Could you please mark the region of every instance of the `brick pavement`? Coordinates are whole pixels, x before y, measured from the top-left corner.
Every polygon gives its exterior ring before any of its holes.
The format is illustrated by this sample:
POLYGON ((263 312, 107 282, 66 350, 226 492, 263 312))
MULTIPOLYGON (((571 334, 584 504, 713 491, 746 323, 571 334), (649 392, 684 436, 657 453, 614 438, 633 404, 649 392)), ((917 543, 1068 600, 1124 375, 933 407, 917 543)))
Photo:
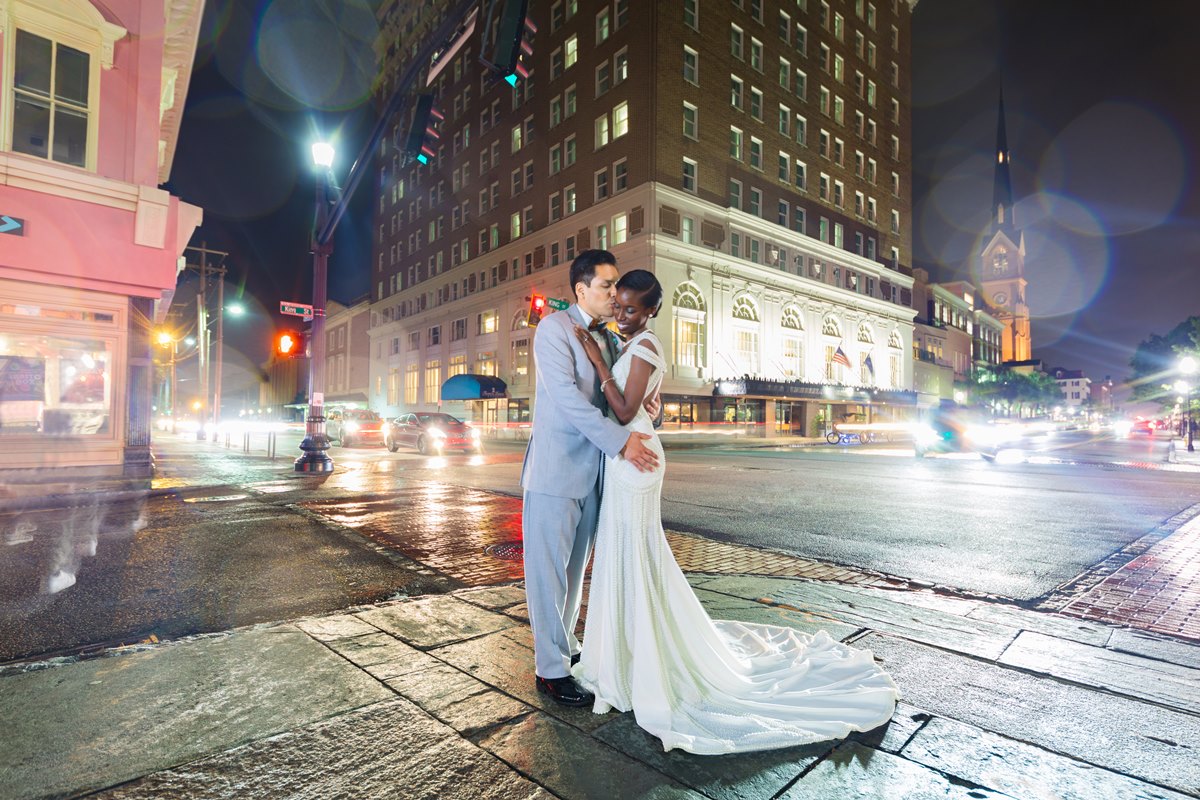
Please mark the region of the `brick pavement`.
POLYGON ((1113 623, 1200 642, 1200 517, 1196 517, 1109 575, 1089 590, 1071 600, 1059 613, 1083 619, 1113 623))
MULTIPOLYGON (((299 505, 378 544, 397 551, 470 587, 487 586, 523 580, 521 553, 521 499, 465 488, 430 484, 372 496, 310 501, 299 505)), ((805 578, 864 586, 895 587, 907 585, 903 580, 864 570, 853 569, 753 547, 718 541, 668 530, 667 539, 682 569, 687 572, 805 578)))

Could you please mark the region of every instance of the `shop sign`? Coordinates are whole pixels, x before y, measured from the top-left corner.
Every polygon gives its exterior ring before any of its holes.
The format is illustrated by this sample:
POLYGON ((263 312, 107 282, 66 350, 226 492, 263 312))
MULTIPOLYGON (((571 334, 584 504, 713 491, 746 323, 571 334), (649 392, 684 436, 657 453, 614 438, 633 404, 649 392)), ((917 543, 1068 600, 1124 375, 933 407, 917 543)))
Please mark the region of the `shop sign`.
POLYGON ((29 358, 14 356, 0 356, 0 401, 44 401, 45 359, 29 358))

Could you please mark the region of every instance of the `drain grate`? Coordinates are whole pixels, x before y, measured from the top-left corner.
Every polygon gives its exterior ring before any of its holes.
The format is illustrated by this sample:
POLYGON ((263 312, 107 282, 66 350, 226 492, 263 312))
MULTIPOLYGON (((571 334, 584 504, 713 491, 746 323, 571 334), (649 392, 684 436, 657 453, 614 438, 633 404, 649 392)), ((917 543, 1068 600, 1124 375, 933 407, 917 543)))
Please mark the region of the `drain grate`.
POLYGON ((519 561, 523 560, 524 549, 522 544, 518 543, 500 543, 502 544, 489 545, 484 549, 484 553, 500 560, 513 561, 519 561))

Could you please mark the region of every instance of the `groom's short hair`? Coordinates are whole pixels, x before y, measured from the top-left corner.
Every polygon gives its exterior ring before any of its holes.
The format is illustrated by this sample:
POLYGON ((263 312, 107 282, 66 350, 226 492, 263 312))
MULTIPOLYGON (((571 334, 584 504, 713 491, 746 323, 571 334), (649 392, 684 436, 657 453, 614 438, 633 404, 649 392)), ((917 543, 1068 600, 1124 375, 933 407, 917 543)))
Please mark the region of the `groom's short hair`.
POLYGON ((596 273, 596 267, 602 264, 609 264, 616 266, 616 258, 611 252, 601 249, 589 249, 581 252, 571 264, 569 276, 572 295, 575 291, 574 287, 581 282, 590 287, 596 273))

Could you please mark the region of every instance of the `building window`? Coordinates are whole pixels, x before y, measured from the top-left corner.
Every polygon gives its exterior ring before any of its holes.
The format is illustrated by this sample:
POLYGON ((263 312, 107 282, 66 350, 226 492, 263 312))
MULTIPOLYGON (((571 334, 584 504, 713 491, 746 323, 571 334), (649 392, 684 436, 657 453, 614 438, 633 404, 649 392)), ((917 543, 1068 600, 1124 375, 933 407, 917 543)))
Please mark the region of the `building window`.
POLYGON ((12 151, 80 167, 89 167, 94 159, 88 148, 89 133, 94 121, 92 102, 93 55, 22 29, 16 29, 14 75, 12 86, 12 151))
POLYGON ((607 145, 609 141, 609 119, 607 113, 595 119, 595 148, 598 149, 607 145))
POLYGON ((610 66, 608 61, 605 61, 596 67, 595 88, 595 96, 599 97, 606 93, 609 89, 611 84, 610 79, 610 66))
POLYGON ((752 168, 762 171, 763 167, 763 142, 755 137, 751 137, 750 141, 749 156, 749 163, 752 168))
POLYGON ((620 214, 612 218, 612 245, 619 245, 625 243, 628 237, 628 218, 626 214, 620 214))
POLYGON ((741 79, 735 76, 731 76, 731 87, 730 102, 732 106, 740 110, 743 108, 743 83, 741 79))
POLYGON ((686 81, 694 85, 698 85, 698 52, 686 46, 684 47, 683 68, 683 76, 686 81))
POLYGON ((594 196, 596 201, 602 200, 608 197, 609 193, 608 184, 608 174, 607 167, 596 172, 594 176, 594 196))
POLYGON ((759 336, 757 330, 742 329, 735 329, 735 356, 740 366, 747 374, 756 375, 759 370, 759 336))
POLYGON ((684 216, 681 219, 681 239, 688 244, 695 244, 695 222, 692 217, 684 216))
POLYGON ((742 29, 735 25, 731 25, 731 33, 730 37, 731 45, 731 55, 740 60, 744 60, 744 47, 743 43, 744 37, 742 29))
POLYGON ((735 179, 730 179, 729 184, 729 207, 740 210, 742 206, 742 183, 735 179))
POLYGON ((618 138, 628 133, 629 127, 629 114, 627 102, 622 102, 615 107, 613 111, 613 139, 618 138))
POLYGON ((697 162, 687 158, 682 159, 682 188, 687 191, 692 192, 697 192, 697 162))
POLYGON ((686 102, 683 105, 683 133, 685 137, 693 139, 698 139, 698 107, 686 102))
POLYGON ((578 56, 578 41, 577 36, 572 36, 565 42, 564 68, 570 68, 576 63, 578 56))
POLYGON ((699 0, 683 0, 683 20, 685 25, 693 29, 698 31, 698 8, 699 0))
POLYGON ((755 188, 751 188, 749 194, 749 202, 747 212, 755 216, 761 216, 762 202, 762 193, 760 189, 755 188))
POLYGON ((439 403, 440 397, 441 376, 440 359, 431 359, 426 362, 425 372, 424 403, 427 405, 435 405, 439 403))
POLYGON ((757 120, 763 121, 763 111, 764 107, 763 94, 760 90, 752 87, 750 97, 750 112, 752 117, 757 120))
POLYGON ((601 43, 607 40, 610 34, 610 15, 609 8, 606 7, 596 15, 596 40, 597 44, 601 43))
POLYGON ((739 161, 743 161, 743 144, 744 140, 743 133, 740 129, 731 126, 730 133, 730 156, 739 161))
POLYGON ((597 225, 596 234, 597 247, 600 249, 608 249, 609 245, 608 228, 607 224, 603 223, 597 225))
POLYGON ((613 168, 614 178, 614 193, 622 192, 628 188, 628 167, 626 159, 622 159, 614 164, 613 168))

